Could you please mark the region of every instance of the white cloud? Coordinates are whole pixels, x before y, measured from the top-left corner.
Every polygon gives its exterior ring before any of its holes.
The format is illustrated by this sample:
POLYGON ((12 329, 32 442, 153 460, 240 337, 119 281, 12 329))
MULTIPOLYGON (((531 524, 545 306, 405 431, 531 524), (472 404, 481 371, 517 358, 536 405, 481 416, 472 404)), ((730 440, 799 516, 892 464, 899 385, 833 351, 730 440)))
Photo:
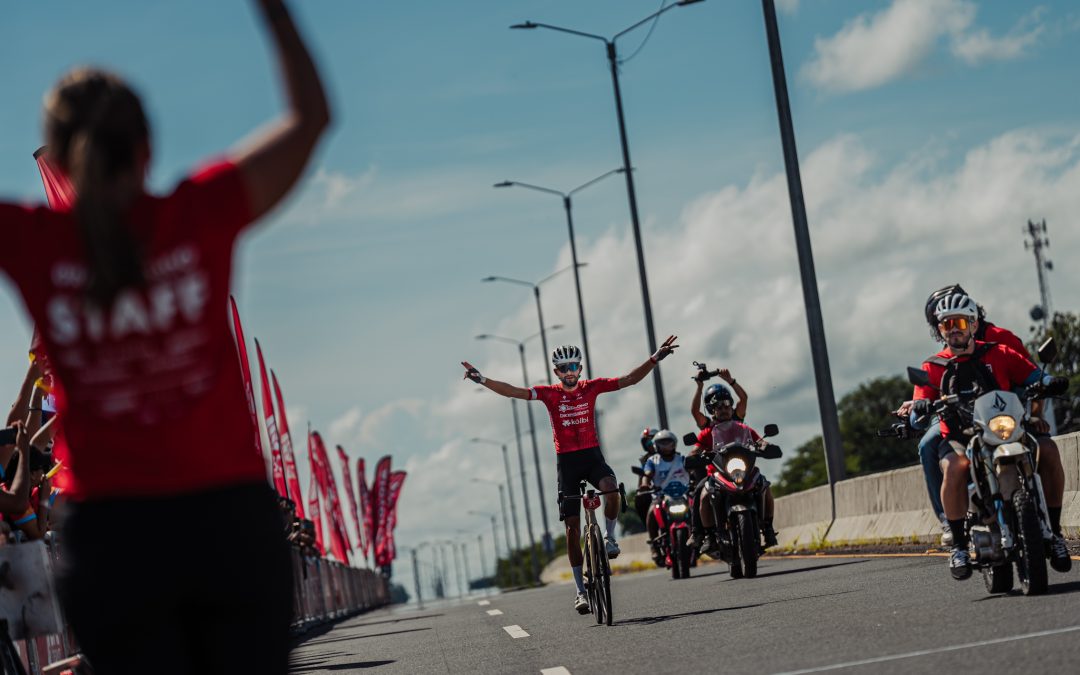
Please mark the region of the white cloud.
POLYGON ((1014 59, 1023 55, 1046 29, 1041 20, 1043 9, 1037 9, 1022 18, 1010 32, 1001 37, 995 37, 985 28, 974 27, 977 6, 968 0, 894 0, 886 9, 873 13, 863 13, 847 22, 836 35, 815 39, 815 55, 803 68, 803 75, 821 89, 840 92, 871 89, 910 73, 923 63, 943 39, 948 39, 952 54, 969 65, 976 65, 985 61, 1014 59))
POLYGON ((791 15, 797 13, 800 4, 800 0, 777 0, 776 5, 777 9, 782 13, 791 15))

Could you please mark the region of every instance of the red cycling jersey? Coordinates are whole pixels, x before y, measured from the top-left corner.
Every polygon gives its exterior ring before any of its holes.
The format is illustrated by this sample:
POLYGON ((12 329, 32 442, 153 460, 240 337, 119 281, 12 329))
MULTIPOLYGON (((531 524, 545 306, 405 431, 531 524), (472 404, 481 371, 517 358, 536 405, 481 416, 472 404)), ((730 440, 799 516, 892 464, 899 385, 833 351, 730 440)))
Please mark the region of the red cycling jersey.
POLYGON ((987 323, 985 327, 981 341, 1002 344, 1018 352, 1022 355, 1031 360, 1031 355, 1021 339, 1009 330, 987 323))
POLYGON ((595 403, 598 395, 617 390, 620 382, 615 378, 597 378, 590 380, 581 380, 573 391, 567 391, 560 385, 547 385, 535 386, 530 389, 531 397, 544 403, 548 411, 553 431, 555 449, 557 454, 573 452, 599 446, 599 441, 595 425, 595 403))
MULTIPOLYGON (((1001 344, 995 344, 982 356, 982 363, 987 366, 1001 390, 1009 390, 1023 383, 1037 368, 1027 357, 1013 349, 1001 344)), ((935 400, 941 397, 941 382, 947 366, 937 362, 929 360, 922 364, 922 369, 929 374, 930 386, 915 386, 912 400, 930 399, 935 400)), ((941 359, 950 360, 954 358, 950 350, 946 348, 934 355, 941 359)), ((943 420, 941 426, 942 435, 948 437, 948 428, 943 420)), ((962 362, 968 359, 971 355, 962 355, 955 358, 962 362)), ((975 340, 974 344, 976 348, 986 343, 975 340)))

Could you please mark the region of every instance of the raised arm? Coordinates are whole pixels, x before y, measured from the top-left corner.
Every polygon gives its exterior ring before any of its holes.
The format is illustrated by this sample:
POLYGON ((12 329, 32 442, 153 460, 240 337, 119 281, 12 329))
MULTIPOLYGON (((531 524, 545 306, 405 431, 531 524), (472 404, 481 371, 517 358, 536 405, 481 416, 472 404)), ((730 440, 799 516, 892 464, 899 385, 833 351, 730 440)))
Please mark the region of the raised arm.
POLYGON ((18 427, 16 445, 19 456, 18 464, 15 475, 12 479, 10 488, 0 488, 0 512, 7 513, 21 513, 25 511, 29 503, 30 486, 29 463, 29 438, 22 427, 22 423, 16 423, 18 427))
POLYGON ((476 368, 466 361, 460 362, 465 369, 464 379, 469 379, 483 386, 496 393, 506 397, 528 400, 532 398, 530 390, 482 376, 476 368))
POLYGON ((282 0, 255 0, 258 7, 271 32, 277 55, 279 73, 284 85, 287 108, 286 113, 234 152, 232 159, 241 170, 247 189, 253 214, 256 218, 271 210, 289 191, 299 179, 320 137, 330 123, 329 107, 317 69, 282 0))
POLYGON ((656 367, 660 360, 673 353, 675 349, 680 346, 674 343, 678 336, 670 335, 655 353, 650 358, 626 375, 619 378, 618 383, 620 389, 637 384, 656 367))
POLYGON ((34 392, 36 380, 41 376, 41 372, 40 368, 35 361, 30 363, 16 400, 11 407, 5 426, 10 427, 17 421, 22 422, 26 420, 31 404, 31 400, 34 392))
POLYGON ((705 380, 695 377, 696 386, 694 394, 692 398, 690 409, 693 418, 699 429, 706 429, 709 425, 709 419, 705 414, 701 412, 701 399, 705 380))
POLYGON ((741 419, 746 419, 748 400, 748 395, 744 388, 739 385, 728 369, 725 368, 720 370, 719 375, 734 391, 739 398, 739 401, 734 411, 736 416, 741 419))

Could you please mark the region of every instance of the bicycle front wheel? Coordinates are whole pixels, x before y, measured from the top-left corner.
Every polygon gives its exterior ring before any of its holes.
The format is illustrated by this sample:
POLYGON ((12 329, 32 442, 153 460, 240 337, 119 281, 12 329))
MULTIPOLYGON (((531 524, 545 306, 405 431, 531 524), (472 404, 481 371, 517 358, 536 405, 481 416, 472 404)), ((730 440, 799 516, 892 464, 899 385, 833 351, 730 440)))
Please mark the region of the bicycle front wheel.
MULTIPOLYGON (((603 537, 599 525, 593 525, 591 535, 593 545, 597 552, 597 596, 603 615, 602 621, 608 626, 612 626, 613 616, 610 583, 610 566, 603 537)), ((602 619, 598 614, 598 624, 602 619)))

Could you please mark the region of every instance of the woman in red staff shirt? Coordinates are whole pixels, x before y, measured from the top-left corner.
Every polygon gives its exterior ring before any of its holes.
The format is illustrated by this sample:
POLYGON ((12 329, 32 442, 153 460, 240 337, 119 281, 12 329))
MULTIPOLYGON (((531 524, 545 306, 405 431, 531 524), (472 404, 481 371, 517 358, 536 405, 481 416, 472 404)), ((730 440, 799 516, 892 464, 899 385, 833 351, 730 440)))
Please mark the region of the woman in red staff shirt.
POLYGON ((65 76, 45 98, 45 132, 49 159, 70 179, 79 198, 68 212, 0 203, 0 265, 12 280, 41 336, 53 372, 71 483, 61 535, 63 554, 57 588, 78 643, 98 673, 286 673, 288 668, 288 629, 292 607, 290 559, 273 493, 266 484, 263 459, 259 457, 227 311, 233 251, 238 234, 274 207, 296 183, 329 121, 328 105, 315 67, 282 0, 256 0, 257 10, 273 35, 288 111, 257 137, 188 176, 167 196, 148 195, 144 182, 151 155, 149 127, 139 98, 119 77, 99 70, 77 69, 65 76))

